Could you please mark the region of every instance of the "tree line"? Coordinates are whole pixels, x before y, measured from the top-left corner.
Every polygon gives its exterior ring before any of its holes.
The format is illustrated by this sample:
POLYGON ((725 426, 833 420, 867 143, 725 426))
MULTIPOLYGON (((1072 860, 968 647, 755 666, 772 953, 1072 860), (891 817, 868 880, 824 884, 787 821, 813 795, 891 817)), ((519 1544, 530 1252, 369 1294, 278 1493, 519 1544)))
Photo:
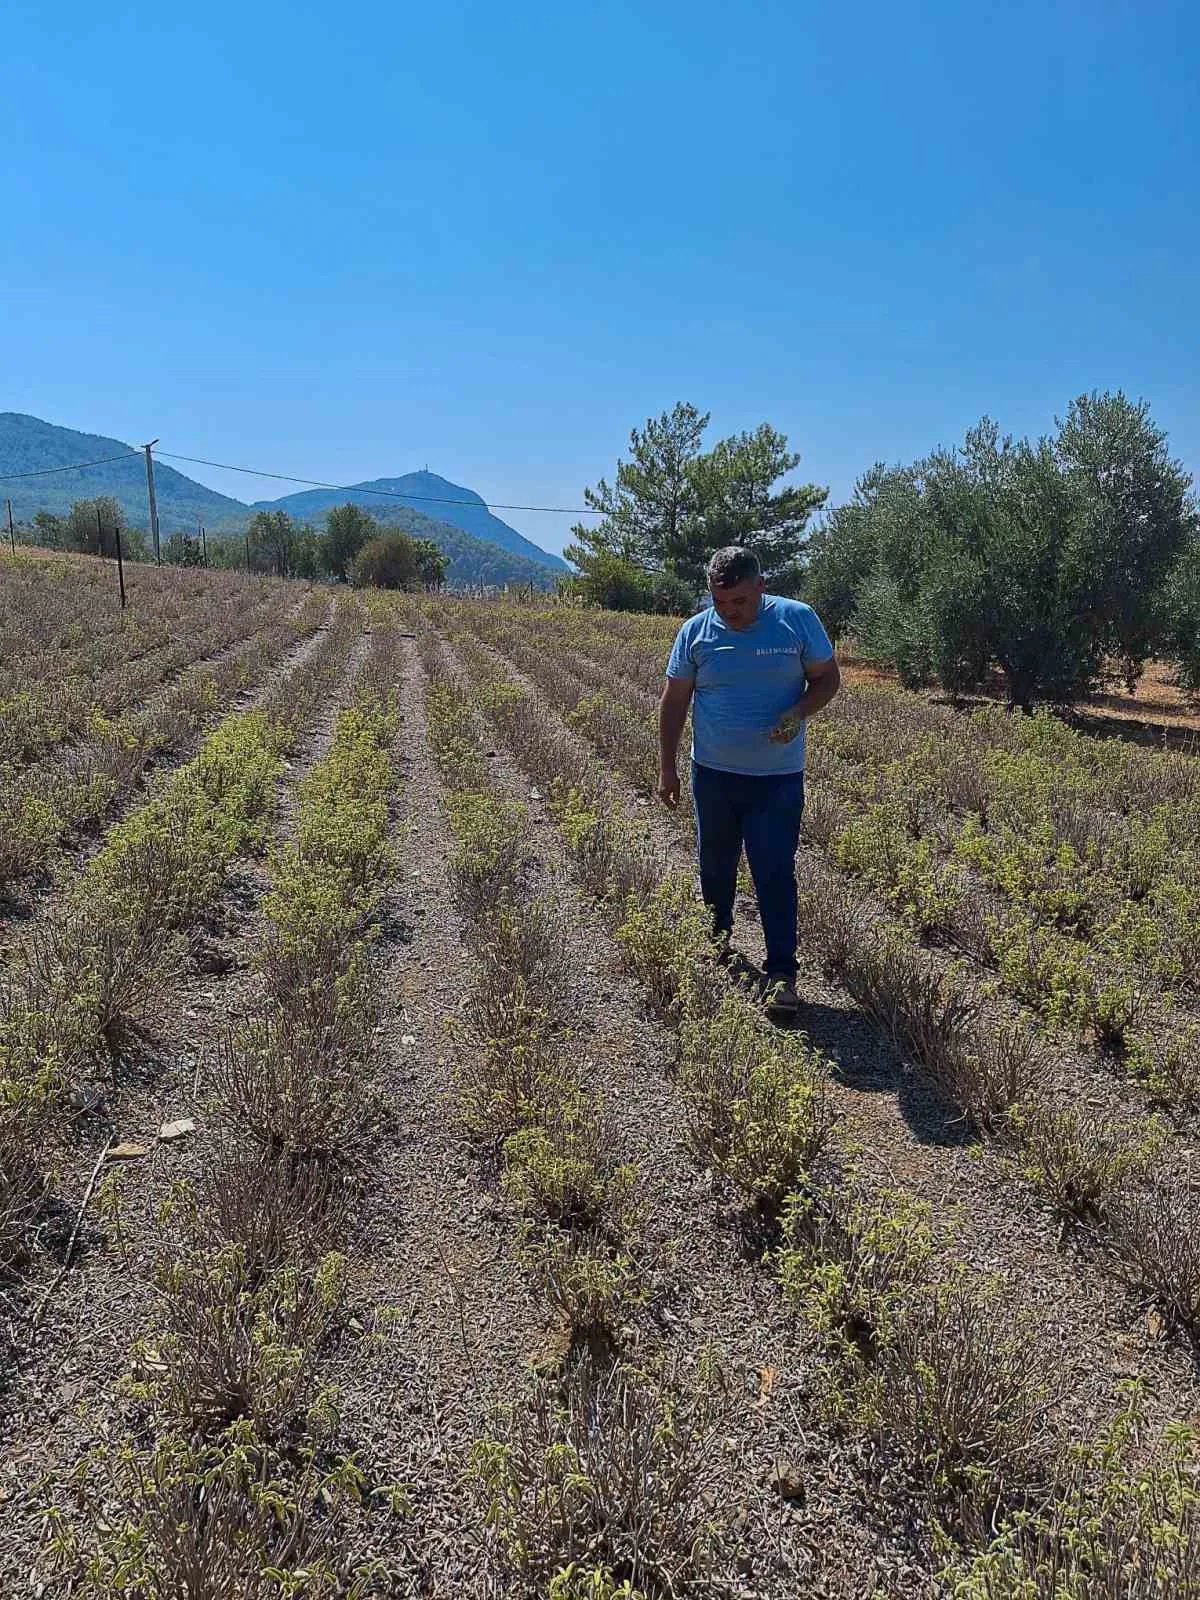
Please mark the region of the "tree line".
POLYGON ((559 586, 575 602, 627 610, 689 613, 704 593, 707 555, 731 542, 754 549, 773 592, 801 596, 814 605, 834 638, 852 635, 865 656, 895 669, 908 686, 937 684, 954 696, 1002 681, 1013 705, 1079 700, 1116 669, 1132 692, 1151 657, 1169 661, 1187 692, 1200 696, 1200 518, 1190 476, 1171 453, 1145 402, 1134 403, 1119 392, 1084 395, 1072 402, 1053 435, 1034 441, 1010 438, 986 417, 955 448, 942 448, 907 466, 876 464, 859 480, 848 503, 826 510, 827 489, 781 482, 800 462, 784 435, 767 423, 703 448, 709 417, 684 402, 631 433, 629 457, 584 496, 601 517, 595 527, 576 526, 566 555, 579 571, 559 586))
POLYGON ((851 500, 828 515, 807 544, 803 591, 836 636, 852 633, 861 653, 895 669, 909 686, 936 683, 954 697, 1001 679, 1011 704, 1027 708, 1036 701, 1071 703, 1094 691, 1115 668, 1131 693, 1151 657, 1173 662, 1179 682, 1192 694, 1200 692, 1200 519, 1189 473, 1170 454, 1166 434, 1153 423, 1148 406, 1117 393, 1092 393, 1074 400, 1052 434, 1033 441, 1002 436, 996 423, 986 418, 967 433, 961 447, 938 450, 909 466, 876 466, 859 480, 851 500))
MULTIPOLYGON (((202 545, 200 538, 175 533, 160 543, 163 562, 186 566, 210 565, 228 569, 246 568, 258 574, 313 580, 324 577, 354 585, 413 590, 438 590, 444 583, 449 559, 435 543, 380 522, 359 506, 349 503, 329 510, 322 531, 294 520, 286 510, 256 512, 244 536, 214 536, 202 545)), ((75 502, 65 516, 42 511, 34 515, 29 532, 32 542, 52 549, 115 558, 119 537, 123 559, 137 562, 153 558, 145 530, 129 527, 121 503, 110 495, 75 502)))

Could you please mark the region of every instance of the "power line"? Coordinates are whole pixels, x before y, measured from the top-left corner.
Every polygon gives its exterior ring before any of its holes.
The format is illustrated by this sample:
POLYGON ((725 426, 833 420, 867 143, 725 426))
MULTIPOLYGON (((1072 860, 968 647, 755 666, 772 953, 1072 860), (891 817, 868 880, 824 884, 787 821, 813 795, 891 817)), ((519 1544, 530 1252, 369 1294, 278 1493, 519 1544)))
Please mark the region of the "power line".
MULTIPOLYGON (((481 501, 413 494, 355 485, 346 485, 212 461, 158 449, 157 454, 166 459, 181 461, 273 480, 332 490, 339 493, 365 493, 407 502, 416 501, 424 503, 478 507, 481 501)), ((142 451, 131 451, 123 454, 86 462, 69 464, 26 473, 0 474, 0 481, 9 481, 78 470, 93 466, 129 459, 141 455, 142 451)), ((573 515, 600 515, 595 508, 572 508, 482 501, 486 509, 573 515)))
MULTIPOLYGON (((157 455, 170 459, 281 481, 343 492, 366 493, 408 501, 469 506, 478 506, 480 501, 412 494, 353 485, 345 485, 228 464, 159 450, 157 455)), ((482 501, 487 508, 575 515, 587 515, 600 514, 593 508, 573 508, 491 502, 482 501)))
POLYGON ((136 457, 143 452, 137 451, 130 451, 118 455, 91 461, 66 465, 22 473, 0 474, 0 481, 10 481, 71 471, 80 470, 84 468, 136 457))

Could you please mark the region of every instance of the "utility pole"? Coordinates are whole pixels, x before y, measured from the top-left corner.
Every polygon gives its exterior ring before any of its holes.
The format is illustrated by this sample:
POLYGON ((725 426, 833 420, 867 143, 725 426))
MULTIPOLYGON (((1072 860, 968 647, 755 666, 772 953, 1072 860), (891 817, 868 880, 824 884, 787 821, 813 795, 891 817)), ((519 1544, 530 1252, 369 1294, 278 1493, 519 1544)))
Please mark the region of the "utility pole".
POLYGON ((159 525, 155 489, 152 454, 152 447, 159 442, 157 438, 144 446, 147 476, 151 529, 155 563, 161 565, 159 525))
POLYGON ((207 558, 206 531, 201 523, 200 532, 202 564, 206 570, 208 566, 207 558))
POLYGON ((8 526, 10 537, 10 543, 13 555, 16 553, 15 540, 11 502, 11 499, 7 499, 6 502, 8 526))
POLYGON ((248 576, 251 570, 250 559, 250 543, 248 533, 245 537, 245 550, 246 572, 248 576))

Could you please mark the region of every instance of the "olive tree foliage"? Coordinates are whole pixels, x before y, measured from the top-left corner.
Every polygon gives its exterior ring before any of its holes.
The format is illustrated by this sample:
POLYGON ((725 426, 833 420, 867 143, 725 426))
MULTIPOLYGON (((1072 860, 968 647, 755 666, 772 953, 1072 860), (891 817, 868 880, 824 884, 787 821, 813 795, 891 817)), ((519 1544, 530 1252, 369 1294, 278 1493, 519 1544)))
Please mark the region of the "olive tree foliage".
POLYGON ((380 533, 379 525, 371 513, 351 502, 329 509, 325 519, 325 534, 322 544, 322 558, 325 569, 336 579, 343 582, 348 581, 351 567, 360 550, 380 533))
POLYGON ((376 537, 368 541, 357 553, 350 570, 350 579, 355 587, 374 587, 412 591, 441 589, 449 560, 431 541, 414 538, 400 530, 383 528, 376 537))
POLYGON ((588 559, 585 570, 578 575, 558 580, 558 594, 569 600, 582 605, 626 612, 686 616, 695 608, 696 587, 666 571, 650 572, 616 555, 601 551, 588 559))
POLYGON ((1168 649, 1180 660, 1189 602, 1188 551, 1195 546, 1197 519, 1187 474, 1167 453, 1165 438, 1144 406, 1117 394, 1077 399, 1051 439, 1013 441, 986 418, 954 450, 940 450, 906 468, 877 466, 861 480, 850 503, 829 513, 810 541, 804 591, 836 635, 852 630, 867 656, 893 666, 910 686, 934 680, 956 695, 1001 673, 1012 704, 1026 709, 1037 700, 1071 702, 1094 688, 1114 659, 1132 688, 1151 654, 1168 649))
POLYGON ((1163 639, 1163 590, 1177 558, 1186 550, 1196 528, 1196 506, 1191 494, 1191 478, 1179 461, 1171 459, 1166 433, 1154 424, 1145 401, 1134 404, 1121 393, 1083 396, 1074 401, 1059 426, 1055 444, 1057 458, 1086 519, 1086 574, 1080 573, 1081 584, 1090 590, 1093 604, 1110 622, 1107 646, 1122 662, 1131 692, 1144 664, 1163 639))
POLYGON ((32 520, 34 542, 47 548, 110 558, 115 557, 119 533, 123 557, 128 560, 140 560, 146 557, 146 539, 141 529, 129 529, 122 505, 115 497, 105 495, 74 502, 66 515, 60 516, 47 511, 37 511, 32 520))
POLYGON ((273 511, 260 511, 251 519, 246 537, 250 568, 254 571, 285 578, 295 575, 294 567, 298 544, 303 530, 293 520, 286 510, 280 509, 273 511))
POLYGON ((1193 701, 1200 701, 1200 529, 1192 529, 1165 578, 1160 596, 1160 619, 1163 636, 1163 655, 1175 664, 1177 681, 1193 701))
POLYGON ((200 538, 180 533, 174 533, 162 543, 161 552, 163 563, 187 567, 200 567, 203 563, 203 547, 200 538))
POLYGON ((565 556, 579 569, 580 579, 565 586, 585 601, 642 610, 659 608, 647 599, 657 580, 663 609, 682 609, 704 589, 707 560, 712 551, 730 543, 746 544, 759 555, 767 581, 777 588, 794 588, 799 578, 799 560, 808 518, 825 500, 827 491, 814 485, 778 485, 800 463, 785 436, 766 423, 702 449, 710 415, 685 402, 631 432, 628 459, 619 460, 612 484, 605 479, 583 492, 588 506, 601 515, 595 526, 575 525, 565 556))

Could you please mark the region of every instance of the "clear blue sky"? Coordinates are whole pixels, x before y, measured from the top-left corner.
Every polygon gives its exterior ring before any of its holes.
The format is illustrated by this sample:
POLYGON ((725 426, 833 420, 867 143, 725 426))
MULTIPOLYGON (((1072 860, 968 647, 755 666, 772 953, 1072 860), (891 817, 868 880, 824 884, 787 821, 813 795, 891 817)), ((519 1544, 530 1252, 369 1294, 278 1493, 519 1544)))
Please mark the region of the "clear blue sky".
MULTIPOLYGON (((1045 431, 1076 392, 1107 386, 1147 398, 1179 457, 1200 468, 1200 22, 1192 0, 1059 0, 718 4, 713 0, 398 4, 211 0, 202 6, 9 2, 4 8, 0 121, 4 254, 0 308, 0 408, 192 454, 346 482, 428 466, 497 500, 571 504, 621 453, 632 425, 684 398, 713 412, 713 435, 771 420, 803 454, 802 472, 844 498, 862 469, 954 441, 985 411, 1014 433, 1045 431)), ((512 513, 508 520, 549 548, 561 547, 569 519, 512 513)), ((212 485, 248 500, 283 488, 195 468, 212 485)))

